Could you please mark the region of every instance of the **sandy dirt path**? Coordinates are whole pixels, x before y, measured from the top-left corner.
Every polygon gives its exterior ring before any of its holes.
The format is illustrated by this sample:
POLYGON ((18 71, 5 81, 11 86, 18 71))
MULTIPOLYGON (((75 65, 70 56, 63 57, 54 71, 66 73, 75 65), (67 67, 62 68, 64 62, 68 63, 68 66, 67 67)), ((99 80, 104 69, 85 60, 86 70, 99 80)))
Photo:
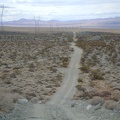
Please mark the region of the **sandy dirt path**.
MULTIPOLYGON (((74 51, 71 57, 71 59, 69 65, 64 74, 65 74, 63 82, 60 88, 48 103, 53 104, 62 104, 68 99, 72 99, 72 98, 75 93, 76 89, 75 87, 77 83, 77 80, 79 76, 79 68, 78 70, 79 66, 80 60, 82 54, 82 50, 76 46, 75 47, 75 43, 72 43, 71 47, 75 50, 74 51)), ((73 38, 75 42, 76 40, 76 35, 74 32, 74 36, 73 38)))
MULTIPOLYGON (((70 62, 68 67, 65 71, 64 69, 64 77, 63 82, 61 86, 55 94, 55 95, 52 96, 51 99, 46 105, 48 105, 52 107, 53 107, 57 106, 56 110, 55 111, 59 110, 57 108, 58 108, 68 117, 65 119, 69 118, 71 120, 80 120, 81 115, 80 117, 71 111, 66 107, 65 108, 64 104, 67 100, 71 100, 76 91, 75 85, 76 87, 77 83, 77 80, 79 76, 79 69, 78 69, 80 66, 80 61, 82 53, 83 52, 82 49, 81 49, 74 45, 76 44, 74 42, 77 41, 76 37, 76 33, 74 31, 73 34, 73 40, 74 41, 73 43, 72 41, 71 46, 74 50, 73 54, 72 54, 70 62)), ((26 120, 44 120, 39 118, 43 117, 41 118, 43 118, 47 116, 49 116, 49 117, 50 118, 44 118, 47 119, 45 120, 50 119, 51 116, 53 116, 51 113, 52 109, 48 110, 49 109, 38 105, 34 105, 32 113, 32 117, 26 120)), ((61 117, 64 116, 62 113, 61 117)), ((57 113, 60 114, 60 112, 57 113)), ((62 119, 63 118, 59 119, 62 120, 62 119)), ((84 118, 83 116, 82 118, 84 118)))
MULTIPOLYGON (((60 106, 65 112, 68 117, 73 120, 80 120, 81 115, 80 117, 74 113, 73 113, 67 108, 63 105, 66 101, 72 99, 74 94, 75 94, 76 90, 75 86, 77 85, 77 80, 79 76, 80 58, 81 59, 82 54, 83 50, 77 47, 74 42, 78 41, 77 40, 76 38, 76 34, 77 33, 73 32, 73 41, 74 41, 71 45, 71 46, 74 50, 73 54, 72 54, 70 62, 68 68, 64 74, 65 74, 63 81, 63 83, 60 88, 48 103, 51 104, 55 104, 60 106)), ((81 118, 83 118, 86 116, 84 115, 85 116, 81 118)))

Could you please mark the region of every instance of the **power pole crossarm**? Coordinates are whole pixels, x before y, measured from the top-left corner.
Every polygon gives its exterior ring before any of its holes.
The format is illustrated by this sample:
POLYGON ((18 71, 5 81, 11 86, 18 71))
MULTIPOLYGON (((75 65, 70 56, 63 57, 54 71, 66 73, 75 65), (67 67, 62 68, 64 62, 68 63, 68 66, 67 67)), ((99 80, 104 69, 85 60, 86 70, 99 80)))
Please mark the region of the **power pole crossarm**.
POLYGON ((1 23, 1 31, 4 31, 3 21, 4 9, 4 3, 1 7, 0 5, 1 9, 1 17, 0 15, 1 19, 0 17, 1 23))

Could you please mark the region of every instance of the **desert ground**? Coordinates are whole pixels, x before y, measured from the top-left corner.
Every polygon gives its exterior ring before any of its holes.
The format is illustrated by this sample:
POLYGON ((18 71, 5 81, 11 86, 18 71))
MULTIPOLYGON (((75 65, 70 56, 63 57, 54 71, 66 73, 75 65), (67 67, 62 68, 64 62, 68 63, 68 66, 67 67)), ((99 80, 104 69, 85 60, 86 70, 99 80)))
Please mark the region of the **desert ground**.
POLYGON ((0 120, 68 120, 109 120, 118 120, 120 116, 120 63, 120 29, 101 29, 79 28, 43 28, 36 31, 35 28, 5 27, 4 32, 0 32, 0 120))
MULTIPOLYGON (((120 34, 107 33, 99 32, 84 32, 82 33, 78 33, 77 36, 78 40, 76 45, 83 49, 84 52, 82 56, 81 61, 80 73, 78 81, 79 84, 76 86, 78 90, 77 97, 81 99, 85 99, 87 100, 92 99, 91 103, 94 105, 98 103, 94 101, 97 99, 100 99, 102 104, 107 108, 111 107, 107 104, 111 104, 111 105, 116 103, 119 102, 120 98, 120 34), (104 100, 104 102, 102 103, 102 100, 104 100), (113 103, 111 102, 114 101, 113 103)), ((117 108, 119 105, 115 107, 117 108)), ((112 110, 112 105, 111 108, 112 110)))
POLYGON ((120 29, 116 29, 102 28, 104 29, 100 28, 86 28, 76 27, 78 28, 74 27, 45 27, 41 28, 27 27, 11 27, 5 26, 4 29, 5 31, 18 32, 26 32, 35 33, 35 29, 36 29, 38 33, 49 32, 58 32, 56 31, 61 32, 62 31, 67 32, 71 32, 75 31, 78 32, 76 31, 81 32, 87 31, 96 32, 105 32, 118 33, 119 34, 120 33, 120 29))

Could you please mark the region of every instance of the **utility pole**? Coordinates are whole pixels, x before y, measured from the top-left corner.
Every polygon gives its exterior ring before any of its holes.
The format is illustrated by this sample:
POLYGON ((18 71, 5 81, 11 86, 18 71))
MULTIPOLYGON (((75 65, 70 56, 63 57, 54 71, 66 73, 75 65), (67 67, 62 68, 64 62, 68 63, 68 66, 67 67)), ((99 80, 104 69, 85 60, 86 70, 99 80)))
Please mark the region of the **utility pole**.
POLYGON ((37 20, 34 15, 35 28, 35 34, 39 33, 39 31, 38 33, 39 29, 40 25, 39 27, 40 21, 40 15, 37 20))
POLYGON ((1 31, 4 31, 3 21, 4 9, 4 3, 1 7, 0 5, 1 11, 0 19, 1 25, 1 31))

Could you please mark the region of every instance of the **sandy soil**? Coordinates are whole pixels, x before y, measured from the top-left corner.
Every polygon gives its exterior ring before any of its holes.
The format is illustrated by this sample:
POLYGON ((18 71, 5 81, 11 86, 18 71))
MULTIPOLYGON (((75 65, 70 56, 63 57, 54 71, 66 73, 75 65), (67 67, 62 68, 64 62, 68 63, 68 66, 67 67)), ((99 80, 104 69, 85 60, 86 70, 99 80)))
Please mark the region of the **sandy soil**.
MULTIPOLYGON (((48 32, 58 32, 56 31, 62 32, 60 31, 64 32, 62 31, 67 32, 73 32, 71 31, 80 32, 88 31, 95 32, 107 32, 116 33, 120 33, 120 29, 110 29, 104 28, 106 29, 98 28, 74 28, 70 27, 72 28, 68 28, 64 27, 66 28, 62 27, 56 28, 52 28, 46 27, 48 28, 41 28, 37 29, 40 31, 37 33, 48 32)), ((5 27, 5 31, 13 31, 17 32, 15 31, 24 32, 28 32, 35 33, 35 28, 33 27, 5 27)))

